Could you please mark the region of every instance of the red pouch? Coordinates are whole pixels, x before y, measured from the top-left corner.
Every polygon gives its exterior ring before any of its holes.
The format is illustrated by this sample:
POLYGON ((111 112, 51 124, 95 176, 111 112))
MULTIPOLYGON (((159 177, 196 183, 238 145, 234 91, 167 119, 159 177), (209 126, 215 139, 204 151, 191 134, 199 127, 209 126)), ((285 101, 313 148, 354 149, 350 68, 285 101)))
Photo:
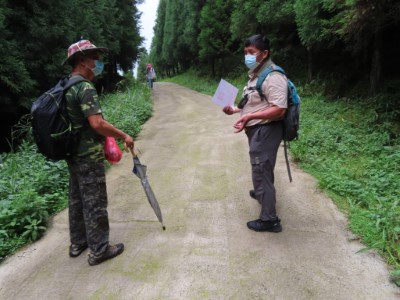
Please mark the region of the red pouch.
POLYGON ((104 151, 106 160, 111 163, 116 163, 120 161, 122 157, 122 153, 114 137, 106 137, 104 147, 104 151))

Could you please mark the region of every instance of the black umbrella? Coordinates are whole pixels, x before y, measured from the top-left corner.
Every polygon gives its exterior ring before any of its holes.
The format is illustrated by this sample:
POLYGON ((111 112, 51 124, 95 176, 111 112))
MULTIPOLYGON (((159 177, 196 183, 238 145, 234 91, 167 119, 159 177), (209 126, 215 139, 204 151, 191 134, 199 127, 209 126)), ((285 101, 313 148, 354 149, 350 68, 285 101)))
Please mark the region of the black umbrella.
POLYGON ((162 214, 158 203, 149 183, 146 175, 147 167, 141 163, 137 155, 131 149, 131 154, 132 152, 134 166, 132 171, 140 180, 145 192, 149 202, 155 213, 159 221, 162 225, 163 230, 165 230, 165 227, 163 223, 162 214))

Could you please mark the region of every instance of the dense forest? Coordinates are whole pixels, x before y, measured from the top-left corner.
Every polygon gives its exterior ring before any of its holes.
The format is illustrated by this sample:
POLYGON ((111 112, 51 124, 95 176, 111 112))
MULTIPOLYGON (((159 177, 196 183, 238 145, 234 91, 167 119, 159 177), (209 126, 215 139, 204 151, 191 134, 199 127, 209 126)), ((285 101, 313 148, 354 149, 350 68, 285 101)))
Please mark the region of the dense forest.
POLYGON ((299 75, 309 81, 319 79, 333 81, 336 85, 328 87, 337 95, 342 96, 352 89, 359 86, 368 93, 386 90, 390 92, 397 90, 397 96, 393 100, 392 107, 397 107, 399 102, 398 86, 400 62, 400 47, 396 41, 399 36, 400 22, 400 2, 393 0, 275 0, 264 1, 258 0, 242 1, 238 0, 160 0, 151 51, 147 60, 153 62, 159 73, 167 76, 178 73, 191 67, 197 67, 211 76, 225 76, 229 73, 243 70, 242 48, 244 39, 256 33, 265 34, 272 42, 272 58, 291 74, 299 75))
POLYGON ((0 152, 7 149, 7 141, 10 137, 10 124, 14 124, 21 116, 29 111, 33 99, 54 85, 59 78, 70 71, 68 67, 63 67, 62 63, 66 57, 69 45, 83 38, 91 40, 95 45, 107 47, 109 52, 106 62, 104 74, 97 83, 99 90, 112 90, 119 79, 118 70, 130 71, 142 48, 143 37, 139 35, 140 23, 140 14, 137 7, 144 0, 101 0, 89 1, 67 0, 63 1, 41 0, 34 1, 8 0, 0 0, 0 117, 2 124, 0 132, 0 152))
MULTIPOLYGON (((137 7, 144 0, 100 0, 86 1, 68 0, 60 2, 48 0, 29 1, 13 0, 0 0, 0 115, 3 125, 15 123, 22 114, 27 113, 33 99, 53 85, 60 76, 70 71, 61 65, 69 45, 82 38, 90 39, 94 44, 109 47, 105 74, 97 83, 99 90, 112 90, 119 79, 118 70, 129 71, 139 59, 139 74, 144 73, 145 66, 149 61, 154 65, 158 76, 174 75, 194 67, 208 76, 216 78, 245 72, 241 48, 245 38, 256 33, 265 34, 272 42, 272 59, 283 67, 292 78, 308 82, 322 82, 326 93, 334 98, 352 95, 360 96, 385 95, 377 100, 381 110, 391 111, 391 119, 399 118, 400 86, 399 81, 400 57, 396 54, 400 52, 400 47, 397 42, 400 26, 400 2, 393 0, 271 0, 267 1, 255 0, 160 0, 150 54, 142 47, 143 37, 139 35, 140 17, 137 7)), ((0 139, 0 151, 4 151, 5 137, 9 137, 10 127, 1 125, 0 139)))

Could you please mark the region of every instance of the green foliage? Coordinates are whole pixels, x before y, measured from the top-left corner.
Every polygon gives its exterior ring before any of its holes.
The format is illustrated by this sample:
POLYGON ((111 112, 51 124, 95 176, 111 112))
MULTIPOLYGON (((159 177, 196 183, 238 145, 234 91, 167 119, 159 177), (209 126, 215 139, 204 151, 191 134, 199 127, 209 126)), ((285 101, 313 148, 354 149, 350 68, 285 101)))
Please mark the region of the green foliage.
POLYGON ((399 174, 400 168, 400 138, 391 133, 392 122, 381 123, 377 117, 377 113, 374 106, 366 100, 349 103, 343 102, 328 102, 319 97, 303 98, 302 107, 300 140, 291 144, 292 157, 299 162, 300 166, 312 174, 318 179, 320 187, 328 191, 341 207, 349 212, 350 226, 353 231, 360 235, 362 239, 369 247, 377 249, 386 257, 391 264, 400 266, 400 208, 398 204, 399 200, 400 180, 399 174))
POLYGON ((2 230, 0 237, 4 244, 0 248, 0 261, 9 253, 22 244, 39 238, 44 231, 48 216, 58 211, 66 205, 65 193, 68 183, 68 179, 66 167, 64 162, 53 162, 45 161, 44 157, 36 152, 36 148, 32 143, 24 142, 20 147, 19 152, 0 155, 1 162, 0 167, 1 171, 0 182, 0 227, 2 230))
POLYGON ((146 73, 147 66, 149 63, 152 64, 152 62, 146 50, 146 49, 143 48, 142 51, 139 56, 137 71, 137 78, 139 82, 145 83, 147 82, 146 73))
MULTIPOLYGON (((89 39, 97 45, 108 47, 110 51, 107 60, 104 76, 106 81, 115 81, 118 67, 127 72, 132 69, 133 63, 136 61, 143 38, 139 34, 139 22, 140 14, 137 9, 137 5, 143 2, 142 0, 107 0, 85 1, 72 0, 58 1, 22 1, 0 0, 0 104, 1 112, 5 114, 17 114, 18 107, 23 106, 30 109, 32 100, 55 84, 62 75, 69 72, 69 68, 65 68, 61 65, 67 55, 67 50, 70 45, 82 38, 89 39)), ((108 84, 105 88, 109 88, 108 84)))
POLYGON ((400 64, 397 54, 400 48, 392 42, 392 38, 399 30, 400 2, 391 0, 359 0, 355 1, 307 0, 272 0, 268 1, 256 0, 241 1, 237 0, 223 1, 216 0, 208 1, 194 1, 160 0, 150 57, 159 73, 168 76, 173 76, 182 71, 186 71, 189 67, 197 69, 207 67, 212 76, 224 77, 238 67, 234 62, 237 55, 242 53, 244 40, 253 34, 262 34, 267 36, 271 42, 271 58, 284 68, 292 79, 294 74, 310 81, 317 79, 328 80, 335 79, 335 89, 326 89, 336 97, 340 97, 352 90, 354 86, 360 85, 371 94, 380 93, 387 80, 398 80, 398 71, 400 64))
POLYGON ((103 95, 100 100, 104 112, 104 116, 106 120, 120 128, 134 137, 137 136, 141 129, 141 125, 150 118, 152 111, 151 92, 146 86, 134 80, 130 77, 129 79, 124 79, 131 82, 121 91, 113 94, 103 95))
POLYGON ((234 0, 233 2, 235 8, 232 13, 231 17, 232 21, 231 22, 231 26, 230 30, 234 39, 243 40, 248 37, 250 33, 254 33, 258 32, 259 25, 256 18, 257 11, 257 7, 264 1, 259 1, 257 4, 256 1, 248 1, 234 0))
POLYGON ((324 18, 324 12, 325 12, 323 4, 320 0, 296 0, 295 5, 296 18, 296 22, 298 29, 300 38, 303 44, 309 47, 327 40, 329 41, 324 33, 328 28, 332 28, 328 18, 324 18))
POLYGON ((166 5, 165 18, 165 23, 163 29, 164 32, 163 37, 163 45, 162 49, 161 56, 169 67, 175 66, 178 62, 177 58, 178 54, 177 47, 177 40, 180 33, 180 29, 179 22, 183 4, 178 0, 169 0, 166 5))
MULTIPOLYGON (((67 194, 69 179, 67 167, 64 161, 54 162, 45 160, 43 156, 37 153, 36 145, 33 144, 30 134, 30 128, 23 122, 15 128, 14 138, 18 138, 23 133, 25 137, 24 141, 20 146, 17 152, 0 155, 0 261, 24 244, 39 239, 45 230, 49 216, 67 207, 67 194)), ((101 99, 105 118, 117 127, 135 137, 139 133, 141 125, 151 116, 152 108, 151 96, 147 87, 134 81, 132 77, 127 78, 119 84, 120 91, 115 94, 104 95, 101 99)))
POLYGON ((231 20, 231 14, 233 10, 233 1, 221 0, 214 0, 212 1, 208 1, 203 7, 200 14, 200 26, 201 30, 198 38, 199 50, 199 57, 202 62, 210 62, 213 77, 215 74, 215 59, 224 59, 230 52, 230 48, 232 41, 229 31, 231 20))
POLYGON ((167 61, 160 55, 163 50, 164 31, 165 21, 166 10, 167 0, 160 0, 159 5, 157 11, 157 18, 155 22, 154 31, 154 35, 151 46, 150 59, 154 64, 156 68, 161 69, 165 72, 167 68, 167 61))
POLYGON ((396 270, 391 273, 391 279, 396 285, 400 287, 400 269, 396 270))
POLYGON ((41 233, 45 231, 47 227, 45 227, 42 219, 32 219, 29 215, 25 217, 25 218, 28 223, 28 224, 24 226, 25 231, 22 233, 21 237, 28 237, 30 241, 31 240, 33 241, 40 237, 41 233))

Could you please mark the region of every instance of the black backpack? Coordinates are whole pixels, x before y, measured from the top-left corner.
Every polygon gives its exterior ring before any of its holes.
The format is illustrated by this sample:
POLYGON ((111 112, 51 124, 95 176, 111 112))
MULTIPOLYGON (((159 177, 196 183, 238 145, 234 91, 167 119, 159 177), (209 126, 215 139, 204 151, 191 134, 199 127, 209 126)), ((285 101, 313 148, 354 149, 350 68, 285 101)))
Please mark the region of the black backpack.
MULTIPOLYGON (((288 105, 286 113, 283 120, 283 133, 284 149, 287 168, 290 182, 292 181, 290 169, 287 152, 287 142, 299 139, 298 138, 298 134, 300 115, 300 98, 298 94, 295 86, 292 81, 288 79, 288 105)), ((282 74, 286 75, 284 71, 281 67, 275 65, 271 65, 262 72, 257 79, 256 88, 262 100, 266 98, 262 90, 262 83, 271 72, 278 72, 282 74)))
POLYGON ((31 108, 32 122, 32 128, 33 136, 38 148, 39 152, 47 158, 53 160, 62 160, 71 158, 74 153, 76 146, 79 141, 79 131, 73 130, 72 125, 68 116, 65 98, 65 93, 69 88, 77 83, 86 80, 81 76, 74 76, 70 78, 64 76, 55 86, 43 94, 35 100, 31 108))

